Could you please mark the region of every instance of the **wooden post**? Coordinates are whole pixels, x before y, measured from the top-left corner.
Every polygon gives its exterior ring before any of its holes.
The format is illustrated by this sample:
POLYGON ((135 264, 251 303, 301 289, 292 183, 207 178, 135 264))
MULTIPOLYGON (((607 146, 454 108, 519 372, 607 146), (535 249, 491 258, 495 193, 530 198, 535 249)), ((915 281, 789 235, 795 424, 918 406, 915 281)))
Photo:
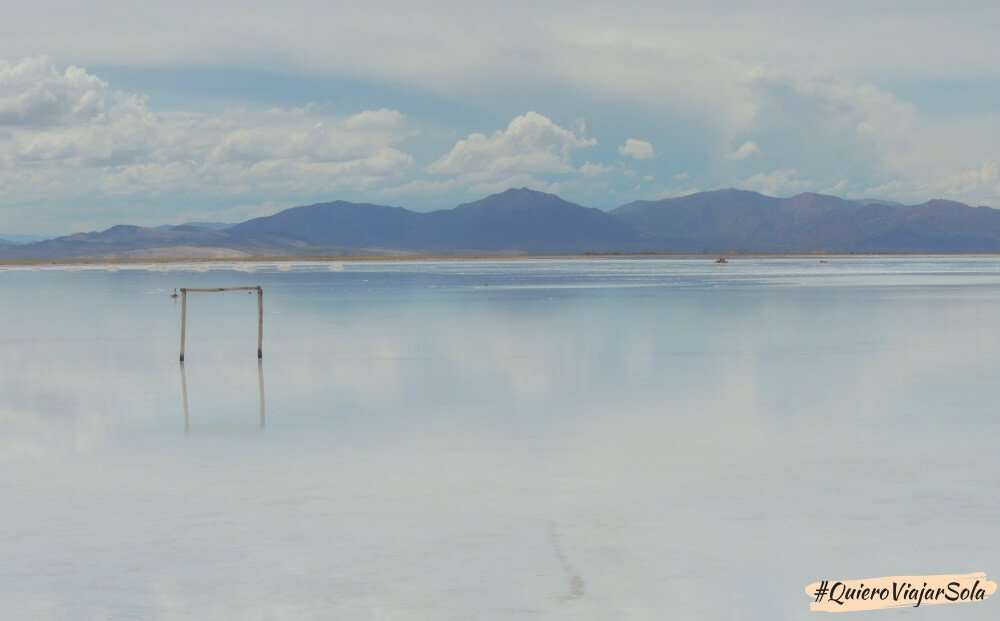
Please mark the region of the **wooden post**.
POLYGON ((263 326, 263 292, 261 287, 257 287, 258 299, 258 343, 257 354, 258 360, 262 360, 262 348, 263 326))
POLYGON ((263 317, 263 289, 259 286, 242 286, 238 287, 196 288, 181 288, 181 328, 180 361, 184 363, 185 355, 186 327, 186 317, 187 293, 211 292, 244 291, 251 293, 255 290, 258 294, 258 341, 257 356, 259 360, 262 359, 263 317))
POLYGON ((262 430, 265 428, 266 412, 266 405, 264 387, 264 383, 262 365, 262 360, 258 359, 258 376, 259 398, 259 409, 258 430, 262 430))
POLYGON ((184 429, 185 433, 190 432, 190 424, 189 409, 186 376, 185 367, 183 361, 180 364, 182 394, 182 403, 184 419, 184 429))
POLYGON ((186 323, 186 302, 187 290, 182 288, 181 291, 181 325, 180 348, 180 362, 183 363, 185 358, 186 323))

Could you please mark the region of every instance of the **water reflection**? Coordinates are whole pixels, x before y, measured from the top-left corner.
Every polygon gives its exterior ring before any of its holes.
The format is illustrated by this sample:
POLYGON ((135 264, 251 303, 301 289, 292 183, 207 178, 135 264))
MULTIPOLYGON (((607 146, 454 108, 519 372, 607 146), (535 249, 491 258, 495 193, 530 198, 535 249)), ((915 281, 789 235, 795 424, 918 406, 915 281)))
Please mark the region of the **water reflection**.
POLYGON ((262 360, 258 358, 257 366, 258 368, 258 382, 259 404, 258 430, 262 431, 265 427, 266 419, 266 406, 262 360))
POLYGON ((182 403, 184 422, 184 430, 186 434, 190 431, 190 420, 188 399, 187 382, 185 366, 183 361, 179 361, 179 365, 182 391, 182 403))
MULTIPOLYGON (((724 270, 691 262, 624 261, 349 265, 344 272, 263 274, 270 297, 269 397, 280 406, 280 425, 266 434, 248 432, 253 416, 264 429, 266 400, 262 366, 250 367, 245 344, 257 325, 238 299, 222 298, 201 310, 190 335, 203 351, 179 368, 185 432, 177 435, 176 307, 166 299, 177 278, 156 272, 2 273, 0 303, 0 499, 15 510, 0 515, 0 541, 15 564, 0 568, 0 619, 156 618, 555 619, 682 618, 811 619, 801 586, 818 577, 988 570, 1000 555, 996 469, 995 371, 1000 360, 1000 263, 996 259, 879 262, 839 259, 826 266, 810 261, 733 262, 724 270), (82 302, 103 312, 75 313, 82 302)), ((240 275, 220 270, 190 277, 199 286, 228 286, 240 275)), ((990 603, 963 608, 962 619, 990 619, 990 603)))
MULTIPOLYGON (((258 359, 257 364, 258 412, 257 431, 264 431, 266 424, 266 404, 263 367, 262 360, 258 359)), ((185 364, 182 360, 179 364, 182 398, 182 407, 185 433, 191 432, 191 422, 186 368, 185 364)))

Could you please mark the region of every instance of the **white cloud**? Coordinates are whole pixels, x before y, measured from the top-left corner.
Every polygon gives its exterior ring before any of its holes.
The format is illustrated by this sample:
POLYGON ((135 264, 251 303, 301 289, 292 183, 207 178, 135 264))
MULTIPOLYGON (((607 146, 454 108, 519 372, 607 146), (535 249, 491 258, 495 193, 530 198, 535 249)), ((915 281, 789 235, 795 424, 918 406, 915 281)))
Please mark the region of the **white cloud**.
POLYGON ((994 160, 985 162, 980 166, 968 169, 955 173, 946 176, 935 184, 937 190, 945 195, 953 195, 964 196, 985 191, 1000 194, 1000 187, 998 183, 1000 179, 1000 163, 994 160))
MULTIPOLYGON (((855 197, 878 187, 886 199, 922 200, 935 195, 1000 206, 1000 181, 989 181, 1000 133, 991 110, 965 114, 982 96, 938 115, 940 79, 975 80, 992 75, 995 44, 992 29, 1000 4, 964 13, 942 8, 873 9, 856 3, 832 20, 830 11, 776 5, 723 11, 685 0, 668 8, 644 1, 626 13, 595 5, 584 11, 568 11, 569 1, 498 11, 483 3, 427 7, 377 1, 345 11, 314 2, 296 7, 272 4, 237 15, 223 7, 197 5, 199 20, 189 19, 197 3, 185 0, 125 12, 116 0, 93 0, 85 13, 55 10, 43 0, 11 5, 0 25, 5 55, 49 52, 58 65, 39 58, 0 65, 0 215, 50 212, 12 206, 31 199, 39 204, 103 204, 101 192, 134 199, 179 192, 185 206, 238 195, 242 204, 266 202, 289 204, 310 193, 359 192, 366 198, 392 194, 409 207, 429 196, 455 197, 513 183, 569 188, 576 182, 592 184, 578 195, 596 203, 624 196, 640 177, 620 165, 606 171, 619 146, 612 143, 579 166, 573 159, 592 142, 580 117, 585 114, 596 133, 610 131, 627 116, 633 136, 677 135, 670 152, 686 159, 669 163, 704 187, 739 185, 752 161, 761 173, 749 178, 761 187, 838 191, 855 197), (172 112, 69 64, 119 66, 139 82, 154 84, 164 76, 226 65, 265 79, 286 76, 305 85, 343 80, 372 85, 358 88, 374 110, 330 110, 317 105, 266 111, 252 100, 233 110, 203 112, 197 89, 186 90, 172 112), (523 128, 473 134, 454 144, 449 107, 421 106, 421 132, 405 114, 412 99, 398 93, 418 93, 456 104, 473 118, 484 110, 515 116, 528 102, 565 121, 563 128, 541 115, 520 115, 523 128), (925 109, 893 93, 891 84, 906 84, 908 93, 930 92, 935 105, 925 109), (428 167, 406 152, 442 154, 441 143, 428 139, 428 129, 455 146, 428 167), (779 14, 794 37, 776 38, 758 25, 779 14), (913 42, 939 41, 934 57, 912 55, 913 42), (889 31, 900 44, 890 49, 883 44, 889 31), (775 172, 795 169, 796 174, 783 180, 775 172), (949 16, 947 32, 940 30, 941 16, 949 16), (518 94, 496 102, 497 92, 518 94)), ((214 87, 228 101, 247 94, 214 87)))
MULTIPOLYGON (((590 3, 585 11, 569 0, 509 7, 500 12, 487 2, 443 2, 427 7, 391 0, 376 0, 348 9, 312 0, 290 3, 257 3, 249 14, 235 13, 224 6, 185 0, 145 7, 141 12, 126 10, 121 0, 91 0, 87 12, 53 10, 53 2, 43 1, 10 3, 0 30, 7 54, 28 54, 43 48, 61 57, 92 64, 121 64, 127 58, 133 66, 196 65, 204 63, 261 65, 326 76, 343 73, 393 79, 455 91, 465 77, 489 82, 515 66, 534 75, 551 75, 552 66, 578 58, 580 75, 587 75, 592 85, 600 85, 600 69, 590 72, 580 53, 602 47, 634 51, 635 60, 646 60, 637 72, 627 65, 619 66, 624 79, 631 82, 662 57, 686 58, 695 66, 705 59, 789 67, 797 71, 819 65, 823 70, 843 75, 924 75, 993 73, 995 48, 992 29, 1000 14, 995 4, 984 2, 969 12, 904 3, 886 8, 855 2, 839 11, 807 4, 765 3, 748 7, 729 2, 725 8, 692 0, 668 3, 637 2, 626 11, 590 3), (912 53, 929 39, 941 42, 933 56, 912 53), (781 22, 789 36, 778 37, 760 25, 781 22), (886 34, 892 34, 898 45, 884 46, 886 34), (47 25, 43 30, 23 27, 31 23, 47 25), (941 29, 942 19, 948 17, 948 29, 941 29)), ((660 82, 696 82, 699 66, 680 74, 668 70, 658 77, 660 82)))
POLYGON ((90 120, 99 117, 105 112, 109 99, 108 84, 80 68, 71 66, 60 72, 43 56, 12 63, 0 60, 0 126, 46 126, 90 120))
POLYGON ((318 161, 339 161, 360 156, 368 156, 399 141, 402 137, 400 130, 402 115, 397 111, 367 111, 341 120, 318 111, 300 114, 298 110, 275 109, 264 115, 242 112, 231 112, 229 121, 237 123, 221 133, 211 155, 213 161, 246 161, 303 159, 318 161))
POLYGON ((344 126, 351 129, 379 128, 384 129, 397 129, 402 126, 404 119, 402 113, 396 110, 382 108, 377 110, 369 110, 358 113, 347 118, 344 122, 344 126))
POLYGON ((638 160, 652 159, 655 155, 655 151, 651 142, 633 138, 629 138, 617 149, 621 155, 638 160))
POLYGON ((684 181, 690 179, 690 175, 687 171, 683 171, 672 176, 672 179, 679 181, 684 181))
POLYGON ((685 187, 685 188, 669 190, 665 190, 656 194, 653 198, 659 200, 686 196, 700 192, 701 190, 696 187, 685 187))
POLYGON ((745 160, 760 152, 758 145, 755 142, 747 141, 726 156, 728 159, 739 160, 745 160))
POLYGON ((590 162, 586 162, 578 169, 582 174, 589 177, 593 177, 606 174, 612 171, 612 167, 606 165, 590 162))
POLYGON ((781 153, 782 161, 775 161, 775 171, 753 176, 749 181, 757 188, 775 193, 790 193, 804 190, 829 192, 855 197, 876 197, 907 202, 922 202, 935 196, 1000 207, 1000 192, 995 144, 1000 137, 1000 130, 989 118, 939 120, 921 113, 914 105, 885 90, 867 84, 820 76, 805 77, 771 69, 758 69, 748 75, 746 83, 759 107, 750 129, 757 135, 768 136, 768 154, 781 153), (798 129, 788 132, 791 123, 798 129))
POLYGON ((598 144, 596 140, 582 137, 558 125, 548 118, 535 112, 528 112, 513 119, 506 128, 489 135, 474 133, 456 143, 449 152, 430 165, 429 171, 436 174, 457 176, 471 183, 482 184, 494 183, 527 175, 562 174, 577 172, 572 160, 572 152, 598 144))
POLYGON ((742 182, 741 187, 768 195, 775 196, 782 196, 794 194, 809 190, 813 185, 811 181, 802 177, 797 169, 779 169, 766 173, 755 174, 742 182))
POLYGON ((398 147, 408 135, 405 118, 399 111, 386 109, 368 110, 348 116, 339 116, 320 106, 160 114, 153 113, 142 96, 111 90, 106 83, 81 69, 58 70, 42 57, 0 66, 0 120, 8 124, 0 138, 0 184, 5 202, 74 200, 87 195, 144 198, 166 195, 187 195, 202 200, 211 197, 244 197, 255 200, 283 199, 354 189, 365 190, 392 182, 411 166, 414 159, 398 147))
POLYGON ((846 180, 841 180, 826 188, 820 190, 819 193, 824 194, 840 196, 844 195, 848 190, 850 186, 849 182, 846 180))

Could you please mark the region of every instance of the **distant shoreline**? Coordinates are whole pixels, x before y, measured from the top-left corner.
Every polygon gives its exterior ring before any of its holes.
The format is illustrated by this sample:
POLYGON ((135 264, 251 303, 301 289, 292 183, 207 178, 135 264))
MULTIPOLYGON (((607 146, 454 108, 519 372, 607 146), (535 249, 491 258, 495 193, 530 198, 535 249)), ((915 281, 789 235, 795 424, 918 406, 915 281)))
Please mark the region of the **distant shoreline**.
POLYGON ((119 265, 164 265, 198 263, 226 264, 315 262, 322 263, 359 262, 480 261, 554 260, 661 259, 714 260, 720 257, 731 259, 862 258, 887 258, 930 257, 939 258, 1000 257, 1000 253, 971 252, 967 253, 881 252, 807 252, 785 253, 752 252, 744 253, 681 253, 650 252, 646 253, 584 253, 562 254, 434 254, 378 255, 329 255, 307 256, 272 255, 232 257, 92 257, 40 259, 0 259, 0 267, 119 265))
POLYGON ((783 199, 731 188, 654 201, 635 201, 608 211, 585 207, 552 194, 524 188, 511 188, 453 208, 419 212, 393 206, 336 201, 294 207, 234 224, 140 226, 121 224, 100 231, 80 232, 31 244, 0 247, 0 261, 34 261, 34 265, 150 262, 193 261, 378 261, 531 259, 536 258, 625 257, 629 258, 706 256, 719 253, 743 256, 814 256, 826 254, 908 256, 922 253, 988 256, 1000 252, 1000 210, 937 199, 910 206, 805 193, 783 199))

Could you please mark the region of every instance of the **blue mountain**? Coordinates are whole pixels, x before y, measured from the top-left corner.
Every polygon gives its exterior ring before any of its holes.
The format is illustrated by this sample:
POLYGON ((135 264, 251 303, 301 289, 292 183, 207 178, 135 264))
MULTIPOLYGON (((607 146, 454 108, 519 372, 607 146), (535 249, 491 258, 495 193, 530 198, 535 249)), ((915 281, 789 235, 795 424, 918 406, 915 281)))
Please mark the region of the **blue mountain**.
POLYGON ((23 245, 0 245, 0 258, 49 259, 78 257, 283 255, 300 256, 387 254, 549 254, 628 252, 857 252, 920 253, 1000 252, 1000 211, 939 199, 912 206, 878 200, 849 200, 812 192, 782 199, 734 188, 654 201, 636 201, 608 211, 581 206, 551 194, 523 188, 512 189, 448 209, 420 213, 400 207, 338 201, 290 208, 275 214, 231 225, 192 223, 176 226, 142 227, 125 225, 23 245))

